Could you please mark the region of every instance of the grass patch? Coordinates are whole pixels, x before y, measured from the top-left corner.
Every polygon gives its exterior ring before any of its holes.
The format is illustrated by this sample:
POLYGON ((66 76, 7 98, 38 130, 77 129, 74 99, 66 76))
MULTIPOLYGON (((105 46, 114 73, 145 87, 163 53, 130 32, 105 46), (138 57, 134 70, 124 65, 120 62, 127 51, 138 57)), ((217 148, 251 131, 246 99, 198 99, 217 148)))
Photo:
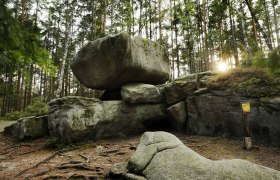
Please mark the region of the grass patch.
POLYGON ((212 77, 207 83, 208 88, 211 90, 227 90, 238 93, 243 96, 250 97, 258 97, 273 96, 280 95, 280 76, 273 76, 269 74, 264 70, 255 68, 236 68, 224 73, 220 74, 212 77))
POLYGON ((39 99, 35 99, 33 103, 25 108, 25 111, 16 111, 9 113, 2 117, 0 117, 0 120, 17 120, 24 117, 34 116, 38 116, 47 114, 48 112, 48 104, 44 102, 40 101, 42 100, 38 98, 39 99))
POLYGON ((62 142, 59 138, 53 137, 48 137, 48 138, 45 142, 44 146, 45 148, 61 150, 63 149, 64 150, 72 149, 85 148, 87 147, 89 143, 84 141, 77 143, 66 144, 62 142))

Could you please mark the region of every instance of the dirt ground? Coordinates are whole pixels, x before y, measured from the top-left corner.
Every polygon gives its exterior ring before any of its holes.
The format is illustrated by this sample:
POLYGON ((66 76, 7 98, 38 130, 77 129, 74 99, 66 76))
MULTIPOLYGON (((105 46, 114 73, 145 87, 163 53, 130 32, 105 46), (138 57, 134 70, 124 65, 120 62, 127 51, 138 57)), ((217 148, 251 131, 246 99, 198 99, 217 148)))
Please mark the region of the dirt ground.
MULTIPOLYGON (((54 149, 46 149, 45 144, 46 138, 25 142, 19 142, 11 138, 4 136, 2 132, 0 135, 0 180, 29 179, 106 179, 110 169, 113 164, 127 161, 132 154, 136 149, 139 142, 140 136, 123 139, 103 140, 88 142, 81 145, 59 151, 54 149)), ((280 149, 276 148, 259 145, 251 151, 247 151, 243 149, 241 140, 231 140, 219 137, 189 136, 177 133, 175 135, 186 145, 205 157, 214 160, 240 158, 278 170, 280 170, 280 149)))

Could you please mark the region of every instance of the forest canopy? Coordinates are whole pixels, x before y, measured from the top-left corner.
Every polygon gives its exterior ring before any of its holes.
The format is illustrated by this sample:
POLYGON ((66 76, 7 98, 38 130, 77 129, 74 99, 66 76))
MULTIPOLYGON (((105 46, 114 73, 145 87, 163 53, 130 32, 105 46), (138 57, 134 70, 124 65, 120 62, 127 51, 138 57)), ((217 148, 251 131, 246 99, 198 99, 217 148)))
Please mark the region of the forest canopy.
POLYGON ((182 75, 206 71, 215 69, 219 62, 225 63, 227 67, 232 68, 245 66, 262 68, 273 74, 280 73, 280 40, 279 27, 280 5, 278 0, 172 0, 49 0, 0 0, 0 102, 1 116, 14 111, 22 111, 34 102, 47 102, 52 98, 70 95, 95 96, 100 92, 87 89, 74 78, 69 66, 76 52, 88 42, 112 34, 125 31, 132 36, 141 36, 159 43, 167 49, 169 55, 171 75, 170 80, 182 75))

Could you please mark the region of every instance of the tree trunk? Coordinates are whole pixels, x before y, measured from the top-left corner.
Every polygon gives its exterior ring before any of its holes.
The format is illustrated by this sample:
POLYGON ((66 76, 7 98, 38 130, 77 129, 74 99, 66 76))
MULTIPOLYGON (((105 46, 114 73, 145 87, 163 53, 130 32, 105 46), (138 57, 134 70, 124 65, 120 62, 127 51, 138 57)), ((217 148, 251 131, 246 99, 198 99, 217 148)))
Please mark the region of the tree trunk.
POLYGON ((16 91, 17 92, 16 97, 17 95, 16 102, 16 110, 19 111, 20 111, 20 105, 21 107, 20 102, 20 95, 21 91, 20 93, 21 78, 21 73, 22 75, 21 70, 18 70, 17 82, 17 86, 16 91))
POLYGON ((204 69, 206 72, 209 68, 209 59, 208 44, 208 39, 207 34, 208 36, 207 29, 207 18, 206 7, 208 4, 207 2, 207 5, 205 0, 203 0, 203 9, 202 13, 203 21, 203 26, 204 42, 203 40, 204 44, 204 60, 205 58, 204 63, 205 63, 204 65, 204 69))
POLYGON ((278 24, 279 18, 277 18, 277 15, 275 7, 277 4, 276 5, 277 1, 278 0, 271 0, 271 2, 273 9, 273 19, 275 28, 275 32, 277 40, 277 45, 280 46, 280 43, 279 30, 278 24))
POLYGON ((131 11, 132 17, 132 35, 134 35, 135 29, 135 22, 134 9, 134 0, 131 0, 131 4, 132 12, 131 11))
POLYGON ((174 51, 173 46, 174 48, 173 41, 173 13, 172 0, 170 0, 170 21, 171 31, 170 29, 171 37, 171 77, 170 75, 172 81, 174 79, 175 69, 174 57, 173 52, 174 51))
POLYGON ((92 19, 91 26, 91 41, 95 40, 96 36, 96 18, 95 20, 96 16, 95 18, 96 7, 95 2, 96 4, 95 0, 92 0, 91 3, 91 8, 92 6, 91 11, 91 15, 92 19))
POLYGON ((149 14, 147 7, 147 2, 148 4, 147 0, 145 0, 145 6, 146 4, 145 13, 145 21, 144 19, 145 25, 145 29, 146 37, 148 40, 149 36, 148 23, 148 12, 149 14))
MULTIPOLYGON (((58 88, 55 95, 57 97, 55 98, 62 97, 63 93, 63 85, 64 77, 66 66, 65 67, 67 59, 68 51, 70 45, 68 44, 69 42, 69 38, 72 36, 71 31, 72 33, 71 27, 72 19, 69 20, 66 19, 65 30, 65 39, 64 46, 65 48, 63 53, 62 64, 60 73, 58 81, 58 88)), ((72 7, 72 10, 70 16, 72 18, 73 18, 74 9, 72 7)), ((69 9, 68 5, 69 6, 67 2, 67 9, 68 7, 69 9)))
POLYGON ((236 34, 235 25, 234 18, 232 18, 232 2, 229 2, 229 11, 230 23, 232 35, 232 43, 234 50, 234 55, 235 65, 236 67, 239 66, 238 50, 237 47, 236 34))
POLYGON ((267 28, 267 32, 269 43, 273 46, 271 47, 276 47, 274 46, 274 42, 273 40, 271 26, 272 26, 270 21, 270 17, 266 1, 264 0, 263 3, 265 11, 265 24, 267 28))
POLYGON ((144 1, 140 0, 140 7, 139 14, 140 12, 139 17, 139 31, 138 29, 139 36, 142 36, 142 16, 143 6, 143 2, 144 1))
MULTIPOLYGON (((252 52, 251 51, 248 41, 248 40, 245 28, 244 17, 243 3, 241 1, 240 6, 240 11, 241 15, 239 15, 241 20, 241 25, 243 38, 245 45, 247 54, 248 53, 252 52)), ((256 42, 257 44, 257 41, 256 42)))
POLYGON ((162 43, 162 20, 161 5, 161 0, 158 0, 158 15, 159 21, 158 19, 159 27, 159 41, 161 45, 162 43))
POLYGON ((255 14, 253 10, 249 1, 250 0, 245 0, 245 2, 249 10, 251 15, 255 22, 258 28, 262 34, 265 40, 266 44, 270 51, 271 50, 273 49, 273 48, 268 36, 267 35, 260 24, 259 23, 258 19, 255 14))
POLYGON ((149 0, 148 3, 149 10, 148 8, 149 16, 149 37, 152 41, 152 19, 151 4, 151 0, 149 0))
POLYGON ((33 63, 30 67, 29 78, 28 89, 27 100, 26 104, 27 106, 31 104, 32 100, 32 94, 33 80, 34 67, 33 63))

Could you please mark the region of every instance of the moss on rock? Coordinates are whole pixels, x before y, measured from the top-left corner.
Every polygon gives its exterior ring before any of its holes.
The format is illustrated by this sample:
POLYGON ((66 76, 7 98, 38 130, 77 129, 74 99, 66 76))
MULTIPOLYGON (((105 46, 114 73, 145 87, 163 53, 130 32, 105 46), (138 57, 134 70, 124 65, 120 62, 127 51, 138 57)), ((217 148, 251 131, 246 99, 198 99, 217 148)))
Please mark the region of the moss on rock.
POLYGON ((258 97, 273 96, 280 95, 280 77, 274 77, 270 75, 265 71, 261 69, 236 68, 224 73, 219 74, 211 77, 206 83, 207 87, 211 90, 229 90, 239 94, 246 97, 258 97))

